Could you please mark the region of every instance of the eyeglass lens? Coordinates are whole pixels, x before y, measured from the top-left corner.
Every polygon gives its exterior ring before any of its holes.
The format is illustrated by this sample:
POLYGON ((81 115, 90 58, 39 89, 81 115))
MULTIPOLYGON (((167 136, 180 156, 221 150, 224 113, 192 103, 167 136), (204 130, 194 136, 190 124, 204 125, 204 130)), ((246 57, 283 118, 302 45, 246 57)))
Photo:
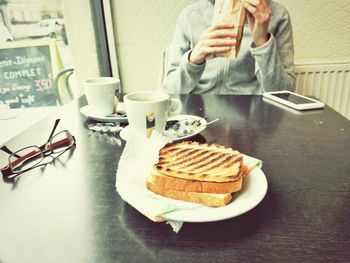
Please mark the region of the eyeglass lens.
POLYGON ((64 130, 66 131, 62 131, 53 136, 50 140, 50 144, 49 146, 53 154, 54 153, 59 153, 63 152, 71 147, 74 143, 74 139, 73 137, 68 130, 64 130))
POLYGON ((15 173, 19 173, 27 170, 37 165, 44 159, 44 155, 40 149, 36 146, 30 146, 25 148, 24 148, 12 154, 9 158, 9 162, 11 166, 12 171, 15 173), (15 156, 20 156, 20 158, 19 158, 15 156))

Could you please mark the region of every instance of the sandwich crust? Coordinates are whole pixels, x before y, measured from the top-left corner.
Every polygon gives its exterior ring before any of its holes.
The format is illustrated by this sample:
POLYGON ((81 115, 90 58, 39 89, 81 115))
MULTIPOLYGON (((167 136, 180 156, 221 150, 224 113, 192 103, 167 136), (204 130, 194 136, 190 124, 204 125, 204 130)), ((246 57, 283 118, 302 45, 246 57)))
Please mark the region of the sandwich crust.
POLYGON ((233 198, 231 193, 220 194, 204 193, 193 192, 179 191, 171 189, 165 189, 160 187, 160 186, 147 180, 146 185, 149 190, 159 195, 170 198, 184 201, 197 203, 202 204, 213 207, 217 207, 226 205, 231 202, 232 198, 233 198))
POLYGON ((166 190, 172 190, 189 192, 210 193, 215 193, 219 194, 224 193, 232 193, 241 190, 242 186, 243 178, 242 176, 238 176, 236 181, 224 182, 210 182, 190 180, 179 178, 169 176, 161 174, 157 172, 153 172, 149 178, 150 181, 155 184, 159 187, 166 190))

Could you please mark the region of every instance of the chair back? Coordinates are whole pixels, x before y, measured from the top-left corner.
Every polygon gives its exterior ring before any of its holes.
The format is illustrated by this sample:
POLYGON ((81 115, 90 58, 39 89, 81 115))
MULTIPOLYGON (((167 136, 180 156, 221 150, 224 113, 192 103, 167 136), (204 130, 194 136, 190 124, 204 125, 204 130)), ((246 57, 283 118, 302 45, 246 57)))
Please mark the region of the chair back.
POLYGON ((62 70, 58 73, 54 80, 54 89, 57 96, 58 103, 61 105, 65 104, 73 99, 74 97, 71 87, 71 80, 74 72, 74 68, 70 68, 62 70))
POLYGON ((164 49, 162 53, 160 67, 159 77, 158 86, 158 91, 164 91, 165 79, 165 69, 167 61, 167 49, 164 49))

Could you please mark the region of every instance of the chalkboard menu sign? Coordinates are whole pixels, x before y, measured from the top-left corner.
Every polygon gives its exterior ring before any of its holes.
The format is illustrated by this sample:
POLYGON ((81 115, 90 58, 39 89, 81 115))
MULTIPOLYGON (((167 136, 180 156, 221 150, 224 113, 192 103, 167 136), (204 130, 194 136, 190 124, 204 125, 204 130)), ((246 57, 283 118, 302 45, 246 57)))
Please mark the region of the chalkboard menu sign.
POLYGON ((44 40, 32 41, 14 42, 0 46, 0 104, 6 104, 13 108, 33 107, 44 106, 53 106, 58 104, 57 93, 53 85, 55 76, 56 76, 61 65, 56 44, 53 39, 42 39, 44 40))

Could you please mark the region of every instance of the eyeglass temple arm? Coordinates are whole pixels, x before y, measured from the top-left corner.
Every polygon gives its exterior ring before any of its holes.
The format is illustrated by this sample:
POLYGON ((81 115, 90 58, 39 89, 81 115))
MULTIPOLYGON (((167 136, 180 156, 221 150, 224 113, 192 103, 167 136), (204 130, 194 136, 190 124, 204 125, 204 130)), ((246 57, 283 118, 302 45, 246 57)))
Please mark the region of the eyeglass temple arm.
MULTIPOLYGON (((0 149, 1 150, 11 155, 13 155, 17 158, 21 158, 22 157, 18 155, 13 152, 5 145, 3 145, 0 149)), ((49 142, 53 135, 60 121, 60 119, 56 119, 55 122, 54 126, 47 141, 48 142, 49 142)), ((40 147, 40 149, 45 148, 45 147, 47 143, 45 144, 44 145, 40 147)))
POLYGON ((5 152, 11 155, 13 154, 13 155, 18 158, 22 157, 14 153, 5 145, 3 145, 0 149, 5 152))
POLYGON ((56 119, 55 122, 54 126, 51 132, 49 138, 48 136, 47 144, 49 142, 53 135, 60 121, 60 119, 56 119))
MULTIPOLYGON (((22 157, 14 153, 5 145, 3 145, 0 149, 5 152, 11 155, 13 155, 18 158, 20 158, 22 157)), ((54 126, 47 141, 48 142, 49 142, 53 135, 60 121, 60 119, 56 119, 54 125, 54 126)), ((41 147, 40 148, 44 147, 46 144, 41 147)))

